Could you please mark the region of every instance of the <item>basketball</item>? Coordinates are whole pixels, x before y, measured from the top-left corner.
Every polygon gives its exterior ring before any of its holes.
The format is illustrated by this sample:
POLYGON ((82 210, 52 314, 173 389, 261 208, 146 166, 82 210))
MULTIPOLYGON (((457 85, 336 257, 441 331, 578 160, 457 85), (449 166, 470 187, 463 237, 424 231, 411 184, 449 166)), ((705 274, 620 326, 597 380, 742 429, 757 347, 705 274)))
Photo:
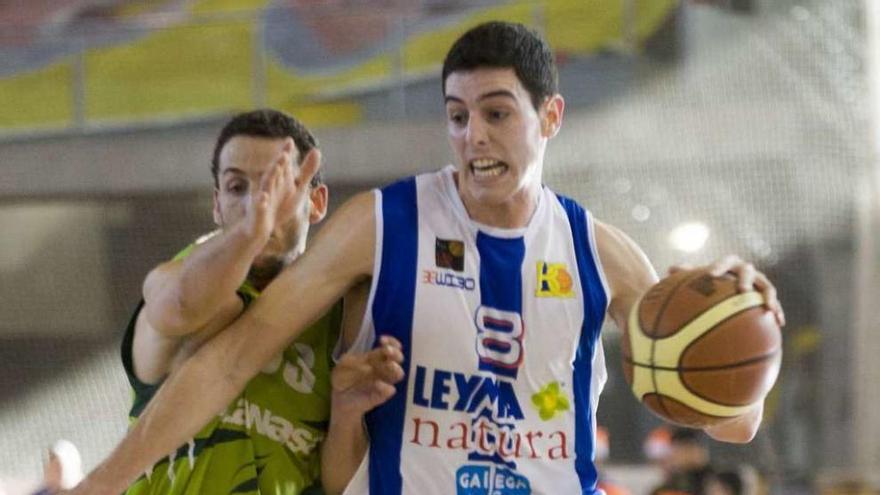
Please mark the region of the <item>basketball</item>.
POLYGON ((764 398, 775 382, 781 362, 782 346, 781 332, 772 313, 763 306, 763 295, 753 290, 739 293, 734 275, 714 277, 705 270, 683 270, 670 275, 649 289, 633 308, 625 329, 622 348, 625 377, 636 397, 654 413, 667 421, 684 426, 702 428, 742 415, 764 398))

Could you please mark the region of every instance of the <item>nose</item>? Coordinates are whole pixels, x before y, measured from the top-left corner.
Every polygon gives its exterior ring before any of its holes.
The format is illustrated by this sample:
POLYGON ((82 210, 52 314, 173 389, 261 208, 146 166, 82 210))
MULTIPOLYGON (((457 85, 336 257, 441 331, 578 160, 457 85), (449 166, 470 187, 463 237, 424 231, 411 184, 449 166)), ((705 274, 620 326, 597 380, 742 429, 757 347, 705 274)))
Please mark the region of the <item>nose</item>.
POLYGON ((488 142, 488 130, 485 123, 482 118, 477 115, 473 115, 468 119, 467 136, 468 144, 475 147, 485 146, 488 142))

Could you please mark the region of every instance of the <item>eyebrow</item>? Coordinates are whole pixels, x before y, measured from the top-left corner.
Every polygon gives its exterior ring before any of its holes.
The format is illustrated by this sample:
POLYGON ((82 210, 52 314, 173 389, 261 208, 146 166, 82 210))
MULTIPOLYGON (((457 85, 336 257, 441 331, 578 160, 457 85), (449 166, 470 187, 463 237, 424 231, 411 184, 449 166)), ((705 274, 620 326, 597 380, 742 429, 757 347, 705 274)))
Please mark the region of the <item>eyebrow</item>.
MULTIPOLYGON (((514 94, 508 90, 495 90, 484 94, 478 97, 477 101, 481 101, 487 99, 497 97, 507 97, 516 100, 516 98, 514 94)), ((465 103, 461 98, 450 95, 445 96, 445 103, 456 102, 461 103, 465 103)))
POLYGON ((225 176, 226 174, 231 173, 238 175, 247 175, 244 171, 235 167, 229 167, 225 169, 224 169, 221 174, 225 176))

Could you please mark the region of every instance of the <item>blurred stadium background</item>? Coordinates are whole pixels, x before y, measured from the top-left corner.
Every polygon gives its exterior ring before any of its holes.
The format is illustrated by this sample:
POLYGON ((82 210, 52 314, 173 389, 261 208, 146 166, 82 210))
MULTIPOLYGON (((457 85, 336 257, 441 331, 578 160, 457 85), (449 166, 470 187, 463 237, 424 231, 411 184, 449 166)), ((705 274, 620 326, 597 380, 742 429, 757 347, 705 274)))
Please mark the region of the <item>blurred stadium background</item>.
MULTIPOLYGON (((130 396, 118 356, 122 332, 147 270, 211 227, 210 153, 219 127, 233 112, 267 105, 291 112, 313 127, 323 147, 333 206, 352 193, 404 175, 434 169, 448 162, 438 67, 451 41, 467 27, 488 19, 519 20, 543 32, 557 52, 567 106, 565 126, 548 151, 546 179, 551 186, 584 202, 600 217, 632 234, 661 272, 674 262, 702 263, 732 251, 755 261, 776 283, 788 316, 783 371, 766 407, 766 423, 753 444, 738 447, 713 445, 713 455, 723 462, 750 462, 763 476, 771 493, 880 493, 880 331, 874 311, 880 298, 880 203, 877 166, 878 66, 873 0, 480 0, 0 0, 0 361, 0 475, 39 476, 42 451, 57 438, 68 438, 81 448, 86 466, 92 467, 124 433, 130 396)), ((629 467, 643 463, 642 440, 659 423, 635 402, 620 374, 618 333, 610 327, 605 336, 610 376, 598 418, 611 431, 611 467, 626 477, 629 467)))

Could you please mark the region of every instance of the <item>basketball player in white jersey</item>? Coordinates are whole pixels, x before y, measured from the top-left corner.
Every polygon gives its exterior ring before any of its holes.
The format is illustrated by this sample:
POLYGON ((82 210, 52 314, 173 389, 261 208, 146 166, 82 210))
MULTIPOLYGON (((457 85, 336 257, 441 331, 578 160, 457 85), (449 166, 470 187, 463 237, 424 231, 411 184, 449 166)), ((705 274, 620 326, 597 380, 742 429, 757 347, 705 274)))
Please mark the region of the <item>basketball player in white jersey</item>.
MULTIPOLYGON (((558 93, 553 55, 544 41, 521 25, 491 22, 472 29, 454 44, 444 64, 443 83, 449 139, 458 163, 434 173, 406 179, 385 188, 356 196, 335 213, 302 258, 276 278, 246 313, 168 379, 138 423, 109 458, 94 471, 75 493, 116 493, 150 464, 190 437, 240 391, 249 378, 350 288, 371 279, 368 308, 358 333, 343 338, 353 351, 372 350, 363 376, 336 376, 336 388, 362 387, 361 399, 335 403, 323 459, 325 487, 330 493, 495 495, 596 493, 596 472, 592 463, 596 405, 606 376, 598 332, 607 312, 620 327, 640 295, 658 280, 653 268, 640 249, 623 232, 596 220, 572 200, 557 196, 541 184, 545 149, 562 125, 564 101, 558 93)), ((772 284, 750 264, 730 256, 709 267, 714 274, 734 271, 743 291, 754 286, 764 294, 767 308, 783 324, 783 315, 772 284)), ((760 406, 740 418, 706 430, 714 439, 744 443, 753 437, 763 415, 760 406)), ((319 165, 315 153, 305 161, 297 181, 308 181, 319 165)))

